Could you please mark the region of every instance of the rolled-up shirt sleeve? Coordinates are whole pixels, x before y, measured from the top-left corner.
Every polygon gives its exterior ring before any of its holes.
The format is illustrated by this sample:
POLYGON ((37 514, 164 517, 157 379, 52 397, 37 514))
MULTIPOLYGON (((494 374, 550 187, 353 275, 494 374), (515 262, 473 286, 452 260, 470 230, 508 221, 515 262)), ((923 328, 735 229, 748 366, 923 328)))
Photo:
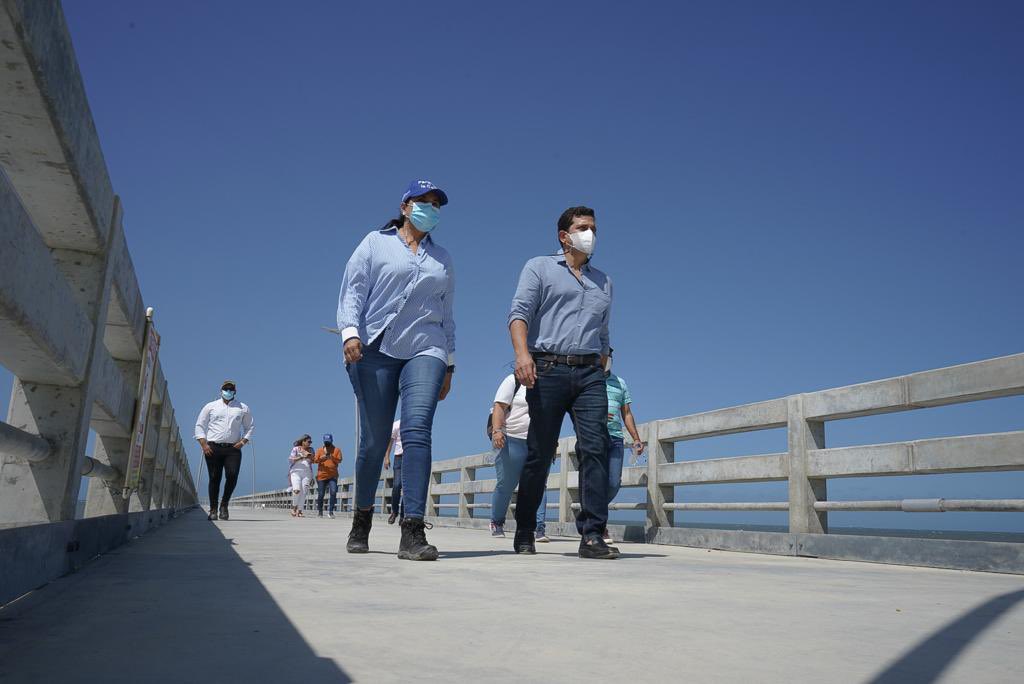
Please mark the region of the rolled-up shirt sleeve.
POLYGON ((512 301, 511 309, 508 319, 508 326, 517 319, 526 322, 527 329, 531 328, 534 317, 539 307, 541 291, 541 280, 532 259, 524 267, 521 273, 515 294, 512 301))
POLYGON ((343 342, 354 337, 359 338, 359 325, 369 289, 369 268, 370 264, 369 253, 369 236, 359 244, 348 261, 343 277, 339 297, 337 316, 337 323, 343 342))
POLYGON ((448 263, 447 268, 447 281, 446 290, 442 298, 442 326, 446 339, 449 365, 454 365, 455 341, 454 302, 455 282, 454 269, 452 265, 448 263))
POLYGON ((254 430, 254 420, 251 411, 247 406, 242 418, 242 438, 246 440, 251 440, 254 430))
POLYGON ((198 415, 194 432, 194 439, 198 440, 207 438, 206 437, 210 419, 210 410, 208 405, 203 407, 198 415))

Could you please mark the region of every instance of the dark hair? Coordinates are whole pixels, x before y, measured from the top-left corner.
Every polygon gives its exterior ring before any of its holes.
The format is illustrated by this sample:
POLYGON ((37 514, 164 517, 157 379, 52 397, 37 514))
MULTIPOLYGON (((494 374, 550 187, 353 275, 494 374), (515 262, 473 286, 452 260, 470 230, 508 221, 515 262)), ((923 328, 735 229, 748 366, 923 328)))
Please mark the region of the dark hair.
POLYGON ((566 209, 559 218, 557 224, 557 232, 568 231, 574 218, 584 216, 595 217, 595 213, 593 209, 585 206, 574 206, 566 209))
POLYGON ((312 439, 310 435, 306 434, 304 435, 294 442, 293 446, 297 447, 301 445, 304 441, 308 439, 312 442, 312 439))

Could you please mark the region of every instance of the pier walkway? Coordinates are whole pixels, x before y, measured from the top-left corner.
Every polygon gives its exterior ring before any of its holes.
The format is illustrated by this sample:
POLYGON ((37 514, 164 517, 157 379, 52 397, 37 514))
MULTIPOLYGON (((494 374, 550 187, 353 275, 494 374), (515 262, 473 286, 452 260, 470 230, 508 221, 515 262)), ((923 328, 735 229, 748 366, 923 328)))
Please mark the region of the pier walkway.
POLYGON ((486 531, 437 527, 428 536, 442 552, 436 564, 397 560, 398 528, 376 519, 368 556, 345 554, 348 517, 292 519, 284 511, 236 509, 228 522, 210 523, 195 509, 0 611, 0 680, 7 682, 56 681, 151 682, 296 681, 664 681, 717 682, 1022 681, 1020 645, 1024 639, 1024 583, 1021 576, 727 552, 662 545, 623 543, 620 561, 586 561, 576 558, 576 539, 557 538, 531 558, 511 553, 511 539, 493 539, 486 531))

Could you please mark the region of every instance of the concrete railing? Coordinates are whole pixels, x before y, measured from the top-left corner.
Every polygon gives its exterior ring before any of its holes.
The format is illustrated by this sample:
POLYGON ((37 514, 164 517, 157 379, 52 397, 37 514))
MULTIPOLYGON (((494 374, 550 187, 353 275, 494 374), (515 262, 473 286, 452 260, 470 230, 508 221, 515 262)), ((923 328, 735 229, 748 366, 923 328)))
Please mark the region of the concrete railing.
MULTIPOLYGON (((1024 431, 972 435, 828 449, 825 442, 825 424, 830 421, 1024 394, 1024 353, 972 363, 652 422, 637 426, 649 446, 647 466, 623 468, 623 488, 644 488, 646 501, 610 504, 611 510, 645 510, 647 519, 642 526, 613 526, 613 532, 630 540, 738 550, 1014 572, 1024 572, 1024 544, 828 534, 829 511, 900 511, 911 512, 972 511, 1024 512, 1024 499, 918 499, 879 501, 838 501, 827 498, 827 482, 833 478, 1024 470, 1024 431), (675 462, 675 444, 695 439, 776 428, 787 428, 788 452, 675 462), (789 511, 789 533, 767 533, 676 527, 687 510, 789 511), (675 496, 685 485, 759 482, 788 481, 788 501, 705 503, 679 501, 675 496)), ((476 479, 477 470, 494 466, 493 452, 433 462, 427 512, 438 523, 482 528, 487 521, 472 518, 472 511, 491 507, 475 498, 493 492, 495 479, 476 479), (443 482, 445 473, 459 472, 458 482, 443 482), (437 517, 444 508, 456 511, 456 518, 437 517), (444 496, 457 496, 457 503, 441 503, 444 496)), ((574 437, 558 441, 559 472, 549 475, 548 490, 558 492, 558 504, 548 504, 568 532, 579 504, 578 467, 574 437)), ((238 505, 291 506, 287 488, 234 499, 238 505)), ((385 471, 376 491, 376 509, 383 513, 389 505, 393 471, 385 471)), ((338 483, 344 511, 351 508, 353 481, 347 478, 338 483)))
POLYGON ((0 523, 8 525, 73 520, 82 476, 90 477, 86 516, 97 516, 152 509, 178 509, 198 501, 160 364, 155 367, 151 403, 139 391, 147 315, 123 232, 123 208, 111 185, 60 4, 55 0, 11 0, 0 4, 0 88, 4 103, 0 114, 0 220, 0 363, 16 376, 6 421, 0 424, 0 523), (121 495, 135 412, 148 409, 149 420, 144 442, 141 484, 127 499, 121 495), (90 428, 97 434, 94 456, 85 455, 90 428))

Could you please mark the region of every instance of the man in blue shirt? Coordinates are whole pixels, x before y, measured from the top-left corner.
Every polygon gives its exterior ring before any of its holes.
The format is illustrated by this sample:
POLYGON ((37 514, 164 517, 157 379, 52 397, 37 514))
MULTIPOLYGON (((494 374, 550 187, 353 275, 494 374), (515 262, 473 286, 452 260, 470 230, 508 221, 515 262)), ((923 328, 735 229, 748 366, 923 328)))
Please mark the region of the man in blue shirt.
POLYGON ((537 510, 544 492, 545 482, 565 414, 570 413, 576 432, 581 506, 576 523, 581 536, 579 555, 584 558, 617 558, 619 550, 606 544, 601 535, 607 524, 608 504, 608 403, 603 365, 609 351, 609 327, 612 291, 610 278, 590 264, 597 228, 593 209, 581 206, 567 209, 558 220, 558 238, 563 252, 559 255, 536 257, 527 262, 521 274, 508 319, 515 357, 515 375, 527 391, 530 422, 527 440, 528 453, 519 483, 514 550, 518 553, 535 553, 534 537, 537 510))

